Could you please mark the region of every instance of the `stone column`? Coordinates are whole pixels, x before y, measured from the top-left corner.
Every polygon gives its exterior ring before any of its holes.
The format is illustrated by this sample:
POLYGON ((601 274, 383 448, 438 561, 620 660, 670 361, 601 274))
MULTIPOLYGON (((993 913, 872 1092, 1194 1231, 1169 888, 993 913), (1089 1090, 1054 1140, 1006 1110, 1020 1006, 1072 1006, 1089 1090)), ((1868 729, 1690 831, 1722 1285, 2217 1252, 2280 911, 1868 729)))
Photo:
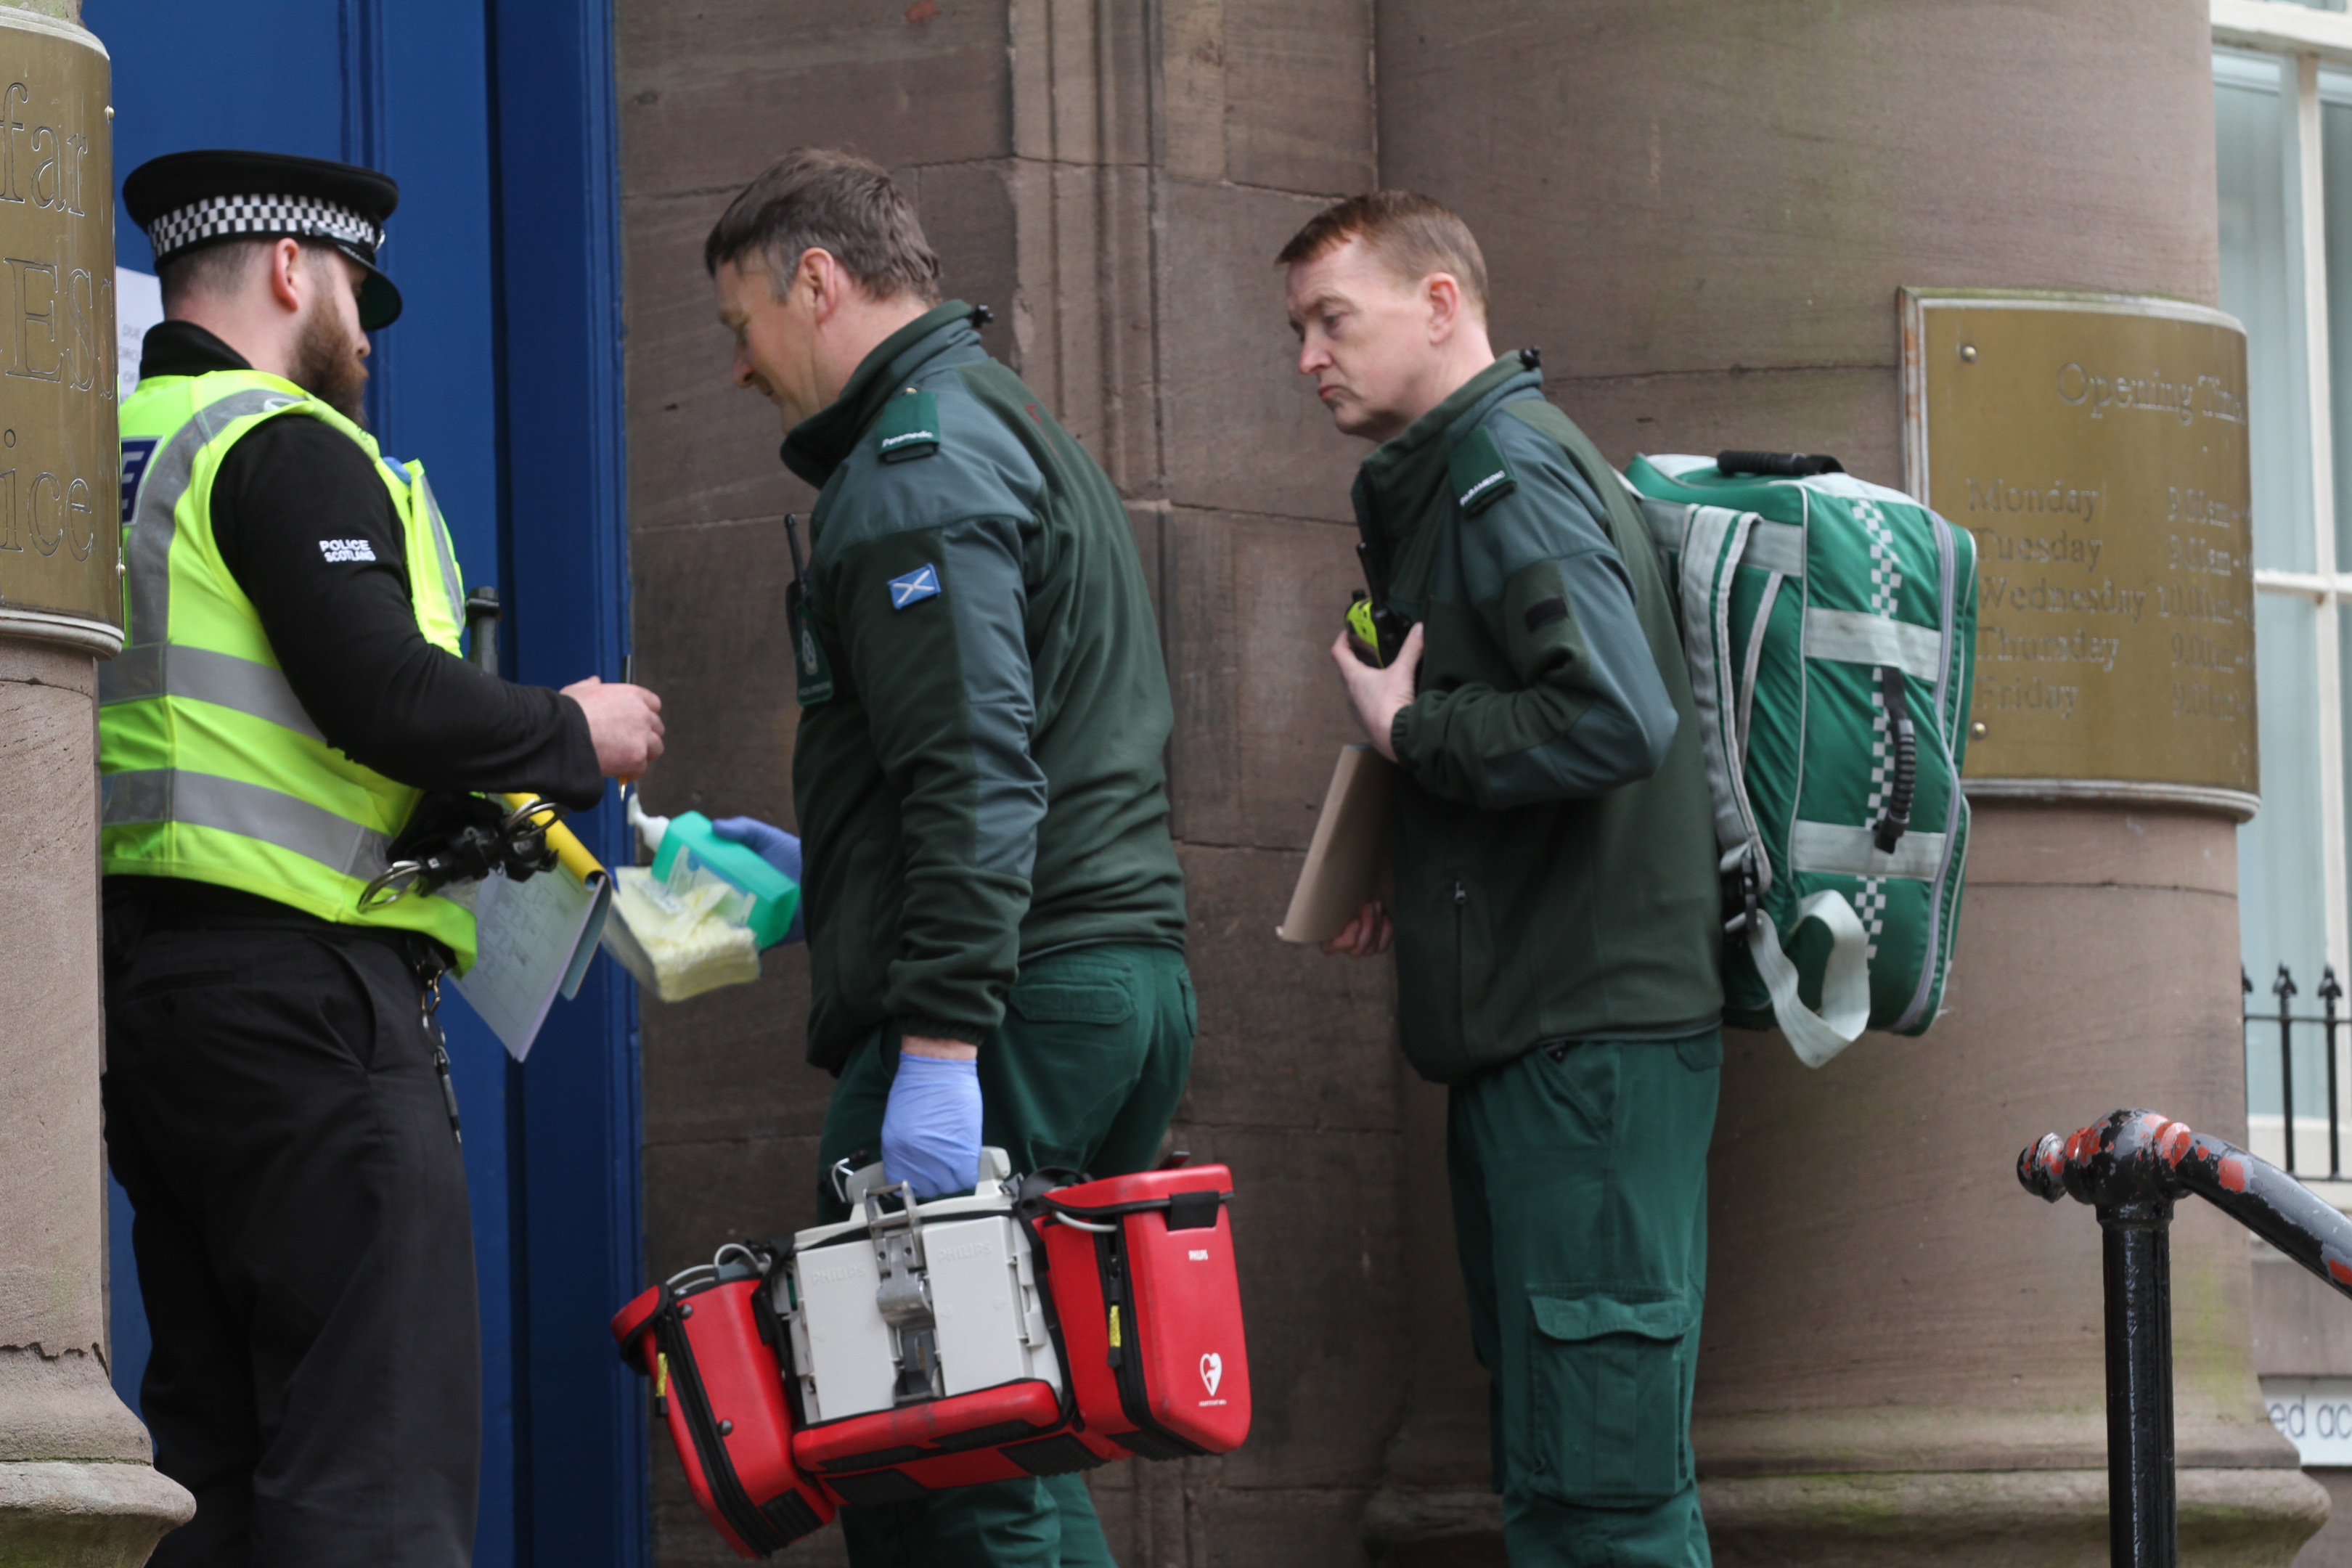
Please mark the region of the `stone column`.
POLYGON ((0 901, 8 937, 0 967, 0 1568, 37 1564, 135 1568, 194 1507, 186 1492, 154 1472, 147 1433, 112 1393, 106 1364, 104 1194, 99 1083, 102 1047, 98 898, 97 661, 121 647, 114 510, 116 446, 112 309, 112 200, 108 62, 102 45, 77 24, 78 0, 0 4, 0 80, 8 99, 0 154, 0 234, 10 258, 9 331, 0 334, 0 901))
MULTIPOLYGON (((1898 287, 2087 288, 2213 302, 2219 287, 2210 33, 2199 0, 2094 0, 2029 9, 1916 0, 1843 9, 1789 0, 1617 5, 1589 0, 1381 0, 1378 25, 1381 178, 1455 205, 1483 239, 1493 278, 1497 345, 1542 344, 1553 396, 1620 462, 1640 450, 1711 453, 1723 447, 1833 452, 1864 479, 1903 484, 1898 287)), ((1868 1037, 1818 1073, 1801 1068, 1777 1036, 1731 1035, 1713 1167, 1713 1257, 1694 1436, 1718 1563, 1990 1563, 2096 1559, 2106 1531, 2099 1246, 2090 1215, 2042 1208, 2017 1189, 2011 1163, 2032 1137, 2135 1103, 2242 1139, 2233 822, 2173 804, 2039 803, 1980 800, 1947 1016, 1922 1041, 1868 1037)), ((2247 1238, 2193 1204, 2174 1227, 2176 1384, 2184 1551, 2200 1563, 2285 1563, 2325 1516, 2326 1500, 2261 1415, 2249 1353, 2247 1238)), ((1483 1388, 1463 1358, 1423 1349, 1402 1442, 1368 1532, 1398 1561, 1464 1560, 1497 1516, 1465 1482, 1483 1388)), ((1416 1256, 1448 1256, 1443 1209, 1414 1214, 1416 1256)))

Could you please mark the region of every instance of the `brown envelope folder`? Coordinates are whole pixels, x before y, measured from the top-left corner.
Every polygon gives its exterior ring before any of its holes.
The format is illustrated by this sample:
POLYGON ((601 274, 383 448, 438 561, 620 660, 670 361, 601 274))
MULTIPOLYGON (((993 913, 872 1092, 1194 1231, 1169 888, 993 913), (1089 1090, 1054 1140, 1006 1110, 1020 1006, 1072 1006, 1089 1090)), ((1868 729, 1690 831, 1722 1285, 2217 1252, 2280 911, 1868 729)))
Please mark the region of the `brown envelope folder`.
POLYGON ((1276 933, 1283 942, 1318 944, 1336 937, 1368 900, 1392 898, 1391 861, 1393 765, 1365 743, 1344 746, 1332 776, 1288 910, 1276 933))

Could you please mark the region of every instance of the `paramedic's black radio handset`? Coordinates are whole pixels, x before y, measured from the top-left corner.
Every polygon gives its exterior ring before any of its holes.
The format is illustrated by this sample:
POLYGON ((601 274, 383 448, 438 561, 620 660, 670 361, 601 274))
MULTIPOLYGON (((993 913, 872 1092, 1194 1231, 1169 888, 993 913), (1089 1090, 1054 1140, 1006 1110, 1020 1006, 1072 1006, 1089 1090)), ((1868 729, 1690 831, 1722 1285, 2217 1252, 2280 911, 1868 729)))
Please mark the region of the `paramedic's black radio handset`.
POLYGON ((1385 582, 1377 553, 1369 541, 1356 546, 1370 591, 1355 590, 1347 615, 1348 627, 1356 643, 1357 657, 1381 668, 1388 667, 1401 651, 1411 626, 1385 603, 1385 582))

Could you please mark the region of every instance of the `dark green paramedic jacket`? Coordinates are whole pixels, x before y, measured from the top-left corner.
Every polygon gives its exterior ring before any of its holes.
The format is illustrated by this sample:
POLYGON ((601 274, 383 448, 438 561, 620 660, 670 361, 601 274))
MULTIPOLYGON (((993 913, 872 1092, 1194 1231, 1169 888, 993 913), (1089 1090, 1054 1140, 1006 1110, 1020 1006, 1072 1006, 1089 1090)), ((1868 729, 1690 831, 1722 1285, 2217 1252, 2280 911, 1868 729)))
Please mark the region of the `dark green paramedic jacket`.
POLYGON ((1674 608, 1641 516, 1596 448, 1541 393, 1541 374, 1511 354, 1489 367, 1364 460, 1353 491, 1360 525, 1380 564, 1390 605, 1425 629, 1416 700, 1398 715, 1390 735, 1399 762, 1395 917, 1402 1047, 1424 1079, 1454 1083, 1546 1044, 1586 1038, 1676 1038, 1714 1026, 1721 1014, 1719 899, 1708 791, 1674 608))
POLYGON ((979 1042, 998 1026, 1018 965, 1057 948, 1113 942, 1183 944, 1183 884, 1168 830, 1163 757, 1172 710, 1150 601, 1125 508, 1106 476, 1019 378, 983 353, 967 305, 953 302, 928 312, 876 348, 832 405, 790 431, 782 458, 821 492, 809 524, 810 558, 795 647, 802 705, 793 766, 814 984, 808 1058, 833 1071, 876 1026, 893 1018, 908 1033, 979 1042))

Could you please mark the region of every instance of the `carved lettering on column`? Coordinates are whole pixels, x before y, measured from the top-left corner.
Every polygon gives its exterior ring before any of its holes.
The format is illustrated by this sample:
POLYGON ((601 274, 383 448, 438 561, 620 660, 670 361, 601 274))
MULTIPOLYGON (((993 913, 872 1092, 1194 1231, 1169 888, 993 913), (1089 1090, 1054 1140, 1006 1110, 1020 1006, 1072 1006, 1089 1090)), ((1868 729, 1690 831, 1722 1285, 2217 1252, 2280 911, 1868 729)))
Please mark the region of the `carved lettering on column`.
POLYGON ((15 358, 5 373, 8 376, 51 381, 62 380, 54 312, 57 270, 54 265, 10 257, 4 258, 12 274, 15 311, 15 358), (43 369, 36 354, 46 355, 50 363, 43 369), (31 340, 35 331, 43 339, 37 345, 31 340))
POLYGON ((121 527, 113 502, 121 458, 116 416, 112 173, 109 67, 103 52, 69 37, 0 26, 0 621, 20 610, 119 626, 121 617, 121 527))
POLYGON ((18 141, 27 125, 16 116, 19 105, 29 101, 31 95, 28 86, 21 80, 12 82, 0 95, 0 202, 21 204, 26 200, 18 188, 18 141))

